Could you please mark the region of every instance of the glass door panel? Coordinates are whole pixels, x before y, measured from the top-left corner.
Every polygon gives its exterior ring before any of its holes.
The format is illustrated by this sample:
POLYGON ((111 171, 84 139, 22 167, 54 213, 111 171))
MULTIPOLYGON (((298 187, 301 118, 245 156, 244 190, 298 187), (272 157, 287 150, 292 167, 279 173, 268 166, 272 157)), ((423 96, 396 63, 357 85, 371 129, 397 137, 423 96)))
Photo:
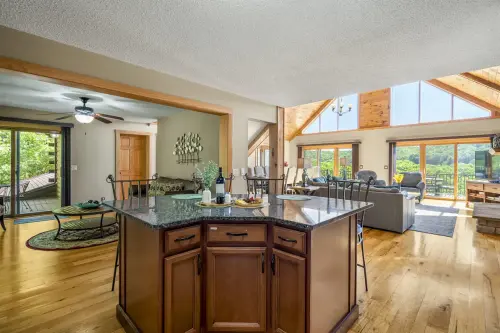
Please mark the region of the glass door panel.
POLYGON ((398 174, 405 172, 420 172, 420 146, 396 146, 396 154, 395 163, 396 161, 395 173, 398 174))
POLYGON ((455 175, 454 168, 454 163, 455 159, 454 152, 454 144, 448 145, 426 145, 426 152, 425 171, 426 179, 426 195, 430 197, 443 198, 454 198, 455 175))
POLYGON ((466 199, 466 184, 467 180, 476 179, 481 179, 490 178, 492 170, 491 160, 491 156, 488 151, 490 147, 490 144, 483 143, 481 144, 458 144, 457 148, 458 170, 458 178, 457 176, 458 184, 457 199, 466 199))
POLYGON ((334 153, 335 149, 321 149, 320 152, 320 175, 324 177, 328 176, 327 175, 327 171, 330 176, 333 175, 334 171, 334 153))
POLYGON ((352 151, 351 147, 346 149, 339 149, 339 176, 346 179, 351 179, 353 178, 352 171, 352 151))
POLYGON ((16 181, 15 187, 16 189, 16 214, 29 214, 48 211, 61 206, 61 189, 60 168, 62 160, 60 150, 59 136, 55 134, 18 131, 17 136, 16 181))
POLYGON ((0 169, 0 196, 3 197, 5 209, 5 215, 11 215, 12 211, 10 202, 11 198, 11 142, 12 130, 0 130, 0 162, 1 160, 0 169))

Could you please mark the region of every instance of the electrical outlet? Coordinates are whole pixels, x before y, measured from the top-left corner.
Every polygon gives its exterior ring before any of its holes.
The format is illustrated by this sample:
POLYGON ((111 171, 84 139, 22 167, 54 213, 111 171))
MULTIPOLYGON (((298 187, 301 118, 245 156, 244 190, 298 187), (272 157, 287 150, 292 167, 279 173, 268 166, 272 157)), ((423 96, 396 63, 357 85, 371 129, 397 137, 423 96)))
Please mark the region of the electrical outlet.
POLYGON ((233 170, 233 176, 235 177, 239 177, 240 175, 240 169, 236 168, 234 169, 233 170))
POLYGON ((71 165, 71 171, 77 171, 78 169, 77 165, 71 165))
POLYGON ((384 165, 384 169, 388 169, 388 166, 386 165, 384 165))

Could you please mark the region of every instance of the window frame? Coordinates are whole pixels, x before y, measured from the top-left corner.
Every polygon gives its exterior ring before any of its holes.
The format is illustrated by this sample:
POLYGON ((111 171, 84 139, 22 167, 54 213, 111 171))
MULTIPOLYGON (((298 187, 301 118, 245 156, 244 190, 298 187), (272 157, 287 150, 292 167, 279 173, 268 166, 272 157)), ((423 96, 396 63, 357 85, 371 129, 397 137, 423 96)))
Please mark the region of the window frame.
POLYGON ((469 121, 474 120, 478 120, 492 118, 495 114, 490 110, 467 100, 463 98, 445 90, 440 87, 436 86, 429 82, 425 81, 418 81, 418 122, 405 124, 393 125, 393 120, 392 115, 396 113, 392 107, 393 88, 399 86, 392 86, 390 89, 391 98, 390 96, 390 116, 389 127, 396 127, 411 126, 433 124, 453 122, 469 121), (451 116, 450 120, 428 121, 422 121, 422 82, 423 82, 450 95, 451 97, 451 101, 450 105, 451 111, 451 116), (459 119, 455 119, 455 98, 458 98, 483 110, 489 113, 489 117, 482 117, 459 119))

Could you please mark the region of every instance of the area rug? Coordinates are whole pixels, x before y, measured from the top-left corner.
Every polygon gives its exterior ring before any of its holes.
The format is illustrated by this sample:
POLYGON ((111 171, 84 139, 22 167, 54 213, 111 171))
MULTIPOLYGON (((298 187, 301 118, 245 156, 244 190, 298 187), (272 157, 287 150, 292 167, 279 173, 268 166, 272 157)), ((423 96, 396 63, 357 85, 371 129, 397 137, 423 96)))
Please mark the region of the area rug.
MULTIPOLYGON (((37 222, 48 221, 55 220, 55 219, 54 215, 40 215, 38 216, 34 216, 22 218, 15 219, 14 224, 21 224, 37 222)), ((65 218, 64 216, 60 216, 60 218, 65 218)))
POLYGON ((416 204, 415 223, 408 229, 415 231, 432 234, 449 237, 453 237, 455 226, 459 211, 459 209, 450 207, 444 207, 416 204))
POLYGON ((53 240, 57 232, 57 229, 43 232, 32 237, 26 242, 26 246, 30 249, 51 251, 54 250, 64 250, 77 249, 91 247, 110 243, 118 240, 118 226, 115 224, 104 228, 104 237, 100 238, 100 229, 92 230, 84 230, 76 232, 63 232, 59 235, 57 240, 53 240), (83 240, 80 238, 86 238, 83 240))

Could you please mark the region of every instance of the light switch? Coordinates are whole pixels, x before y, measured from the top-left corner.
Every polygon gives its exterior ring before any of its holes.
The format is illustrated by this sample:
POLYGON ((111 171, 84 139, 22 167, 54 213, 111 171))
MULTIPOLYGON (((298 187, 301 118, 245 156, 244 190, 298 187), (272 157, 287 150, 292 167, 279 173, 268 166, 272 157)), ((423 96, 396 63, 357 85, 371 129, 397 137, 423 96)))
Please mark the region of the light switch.
POLYGON ((384 165, 384 169, 388 169, 388 166, 386 165, 384 165))
POLYGON ((240 169, 236 169, 238 168, 234 169, 233 170, 233 174, 235 177, 239 177, 240 175, 240 169))
POLYGON ((71 165, 71 171, 77 171, 78 169, 77 165, 71 165))
POLYGON ((360 164, 359 169, 363 169, 363 165, 361 165, 360 164))

